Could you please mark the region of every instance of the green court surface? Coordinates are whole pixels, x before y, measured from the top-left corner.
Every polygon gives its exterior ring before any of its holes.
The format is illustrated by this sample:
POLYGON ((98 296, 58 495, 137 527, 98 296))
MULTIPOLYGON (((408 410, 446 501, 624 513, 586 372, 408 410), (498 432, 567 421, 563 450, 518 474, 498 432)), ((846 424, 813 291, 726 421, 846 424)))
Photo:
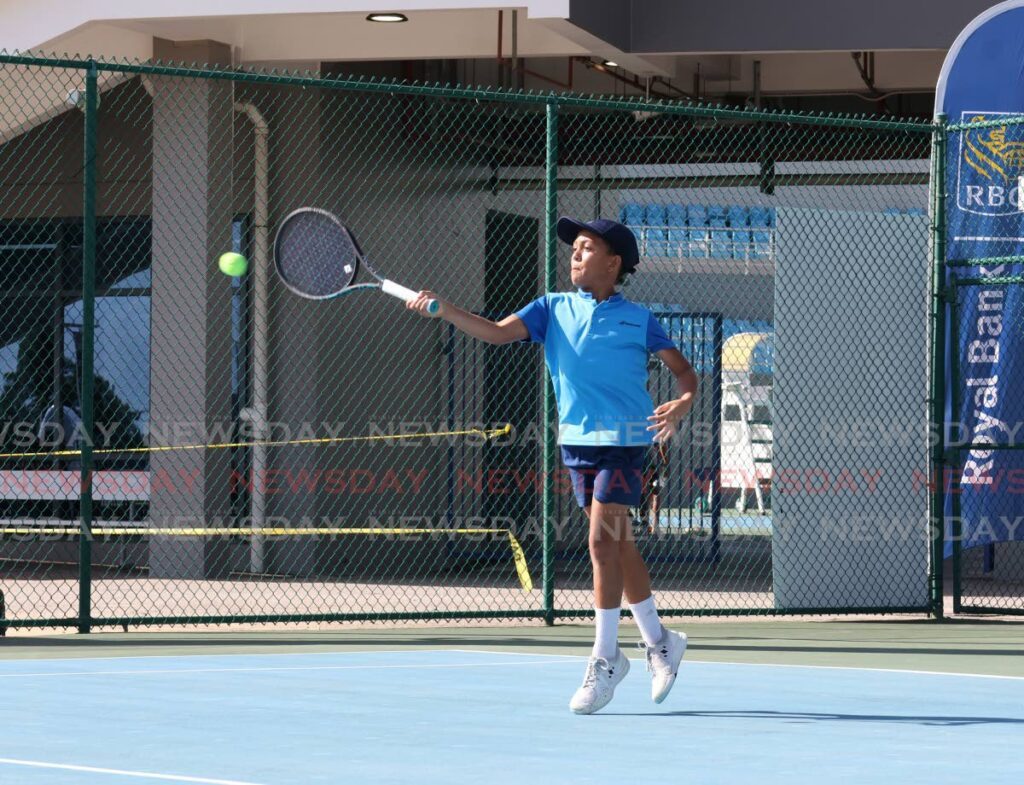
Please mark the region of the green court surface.
MULTIPOLYGON (((1024 623, 993 620, 962 620, 941 622, 913 619, 885 621, 707 621, 668 619, 671 627, 686 631, 690 639, 687 661, 726 662, 907 670, 1001 676, 1024 676, 1024 623)), ((589 650, 594 630, 587 624, 559 624, 555 626, 408 626, 396 629, 372 628, 309 631, 288 629, 106 633, 40 635, 12 632, 0 641, 0 659, 163 656, 354 651, 453 648, 555 655, 583 655, 589 650)), ((637 636, 630 620, 624 618, 619 637, 624 647, 637 636)))

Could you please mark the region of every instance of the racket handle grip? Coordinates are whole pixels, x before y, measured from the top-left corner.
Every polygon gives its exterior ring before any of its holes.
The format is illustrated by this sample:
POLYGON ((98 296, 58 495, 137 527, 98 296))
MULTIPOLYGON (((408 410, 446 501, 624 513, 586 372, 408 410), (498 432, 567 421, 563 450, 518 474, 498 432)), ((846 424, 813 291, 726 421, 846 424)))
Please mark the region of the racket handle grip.
MULTIPOLYGON (((389 280, 384 280, 381 285, 382 291, 393 296, 408 302, 418 297, 419 293, 415 291, 389 280)), ((427 306, 428 314, 435 315, 440 311, 440 303, 436 300, 429 300, 427 306)))

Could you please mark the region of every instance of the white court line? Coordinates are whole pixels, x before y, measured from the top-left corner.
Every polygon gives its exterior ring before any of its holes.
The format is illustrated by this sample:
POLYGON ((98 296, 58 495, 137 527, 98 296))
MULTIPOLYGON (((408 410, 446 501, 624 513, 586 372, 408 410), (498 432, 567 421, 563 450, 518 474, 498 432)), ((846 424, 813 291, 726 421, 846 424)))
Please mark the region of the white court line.
MULTIPOLYGON (((481 655, 561 658, 531 663, 536 664, 553 664, 570 660, 582 661, 589 655, 542 654, 484 649, 435 649, 370 650, 329 652, 293 652, 240 654, 236 653, 164 655, 125 657, 96 657, 33 659, 34 662, 76 662, 118 660, 147 661, 161 659, 186 659, 190 657, 256 657, 345 656, 387 654, 459 653, 481 655)), ((0 678, 63 676, 154 674, 169 673, 298 670, 322 670, 405 668, 429 667, 433 668, 494 667, 503 663, 468 664, 413 665, 313 666, 306 668, 273 668, 173 669, 116 671, 33 673, 0 673, 0 678)), ((723 662, 691 659, 687 662, 723 666, 791 668, 900 673, 1023 681, 1024 676, 1016 676, 849 666, 803 665, 798 664, 723 662)), ((6 662, 25 662, 25 658, 6 662)), ((504 663, 513 666, 520 663, 504 663)))
MULTIPOLYGON (((803 664, 728 662, 691 659, 685 663, 720 666, 789 668, 794 669, 818 669, 862 672, 866 671, 875 672, 945 676, 971 678, 1013 680, 1024 680, 1024 676, 1016 676, 951 672, 848 666, 809 665, 803 664)), ((510 656, 539 657, 539 656, 568 658, 582 661, 587 659, 588 655, 535 654, 526 652, 515 652, 486 650, 452 649, 448 651, 464 653, 486 653, 510 656)))
MULTIPOLYGON (((312 666, 254 666, 250 667, 149 669, 90 671, 71 671, 37 672, 0 674, 0 679, 65 677, 72 676, 137 676, 176 674, 215 673, 319 671, 356 670, 427 669, 458 668, 516 667, 553 664, 565 664, 565 658, 556 660, 536 660, 529 662, 518 661, 474 663, 419 663, 395 665, 334 665, 312 666)), ((479 652, 486 654, 501 654, 498 652, 479 652)))
POLYGON ((1024 676, 1015 676, 956 672, 930 671, 907 669, 842 666, 808 665, 773 663, 745 663, 731 662, 697 661, 708 665, 754 667, 790 668, 836 670, 863 672, 876 672, 941 676, 947 676, 963 678, 995 679, 1006 680, 1024 680, 1024 676))
POLYGON ((155 773, 66 764, 61 764, 39 761, 5 758, 0 758, 0 764, 28 767, 114 775, 118 776, 186 783, 199 783, 203 785, 258 785, 257 783, 232 780, 155 773))
MULTIPOLYGON (((206 658, 271 657, 293 657, 335 655, 402 654, 448 652, 461 650, 442 648, 426 648, 414 649, 406 648, 404 649, 382 650, 370 649, 351 651, 307 651, 295 652, 285 651, 193 653, 120 656, 115 654, 106 656, 88 657, 24 657, 5 659, 0 659, 0 664, 7 662, 63 662, 120 661, 147 661, 163 659, 206 658)), ((169 648, 181 644, 167 644, 169 648)), ((329 646, 333 644, 325 643, 316 645, 329 646)), ((279 646, 288 644, 265 644, 279 646)), ((494 653, 489 650, 485 653, 494 653)))

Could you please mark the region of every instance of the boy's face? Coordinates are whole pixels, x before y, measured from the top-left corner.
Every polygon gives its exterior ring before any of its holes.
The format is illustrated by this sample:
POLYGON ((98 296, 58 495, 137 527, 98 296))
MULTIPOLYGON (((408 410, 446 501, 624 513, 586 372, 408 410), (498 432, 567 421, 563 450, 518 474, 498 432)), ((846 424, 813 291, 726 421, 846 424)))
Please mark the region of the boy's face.
POLYGON ((571 280, 574 286, 585 290, 614 286, 621 266, 621 257, 613 253, 606 241, 598 235, 584 231, 578 235, 572 246, 571 267, 571 280))

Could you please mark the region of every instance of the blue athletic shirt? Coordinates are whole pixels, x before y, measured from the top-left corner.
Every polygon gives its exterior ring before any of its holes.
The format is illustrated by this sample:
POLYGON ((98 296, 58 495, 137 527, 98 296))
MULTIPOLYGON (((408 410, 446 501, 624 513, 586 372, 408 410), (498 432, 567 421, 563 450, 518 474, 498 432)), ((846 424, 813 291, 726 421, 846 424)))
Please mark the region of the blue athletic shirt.
POLYGON ((514 313, 527 326, 530 341, 544 344, 546 361, 553 383, 559 414, 559 444, 637 446, 653 443, 653 432, 646 431, 655 406, 647 390, 647 354, 675 346, 649 310, 626 300, 619 292, 598 303, 589 292, 549 293, 514 313))

